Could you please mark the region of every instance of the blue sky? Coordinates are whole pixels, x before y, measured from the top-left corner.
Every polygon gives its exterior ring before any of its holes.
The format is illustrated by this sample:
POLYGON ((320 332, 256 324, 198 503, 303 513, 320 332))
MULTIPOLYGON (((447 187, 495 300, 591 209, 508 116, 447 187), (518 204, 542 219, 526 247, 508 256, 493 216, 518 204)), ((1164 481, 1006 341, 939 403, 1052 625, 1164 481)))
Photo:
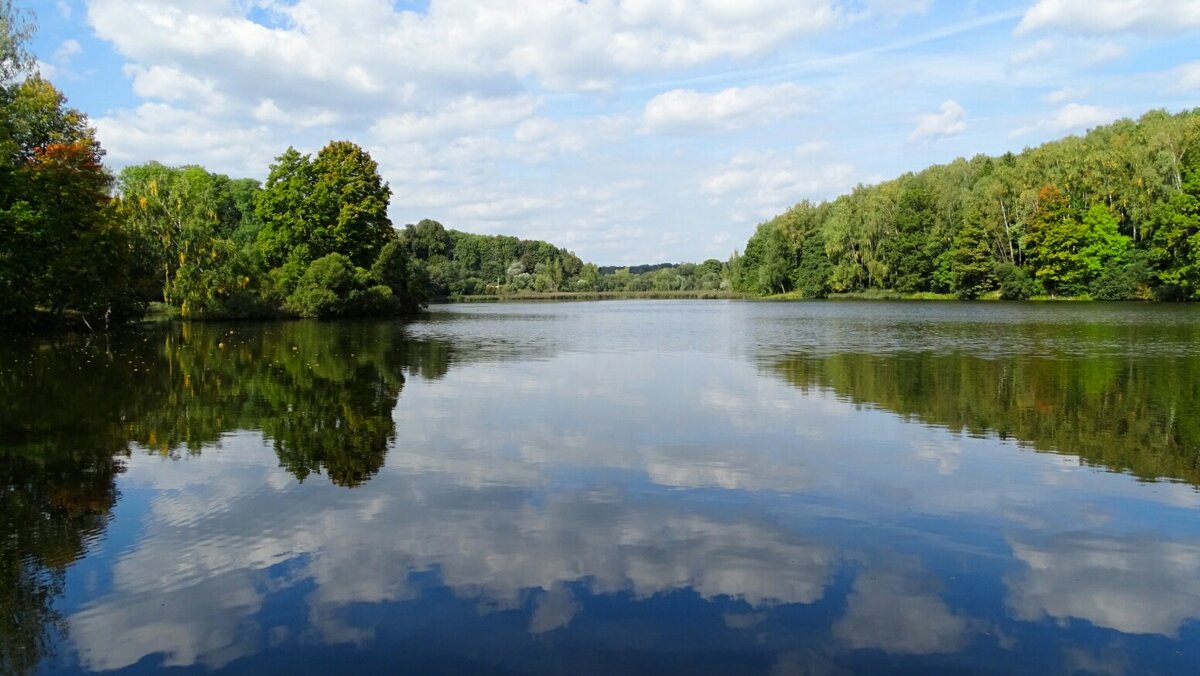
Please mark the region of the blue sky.
POLYGON ((26 0, 17 4, 36 11, 39 30, 33 46, 45 74, 94 122, 112 168, 153 160, 198 165, 231 175, 264 178, 273 158, 289 146, 313 153, 331 139, 350 139, 369 149, 393 189, 392 218, 399 225, 428 217, 460 230, 547 239, 601 265, 725 258, 748 239, 755 225, 802 199, 829 199, 854 187, 964 156, 1017 150, 1157 107, 1175 111, 1200 106, 1200 0, 590 0, 26 0))

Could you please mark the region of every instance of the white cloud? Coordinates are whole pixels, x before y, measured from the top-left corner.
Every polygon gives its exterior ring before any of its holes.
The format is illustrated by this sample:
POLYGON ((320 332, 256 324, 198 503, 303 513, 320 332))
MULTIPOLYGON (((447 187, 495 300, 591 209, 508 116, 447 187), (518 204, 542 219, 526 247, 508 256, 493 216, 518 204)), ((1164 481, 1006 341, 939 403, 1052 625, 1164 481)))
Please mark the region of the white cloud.
POLYGON ((61 16, 66 19, 70 19, 73 13, 71 6, 66 0, 57 0, 56 7, 61 16))
POLYGON ((82 46, 76 39, 66 39, 56 49, 53 56, 55 61, 61 63, 66 63, 76 56, 83 52, 82 46))
POLYGON ((1078 104, 1067 104, 1053 119, 1050 128, 1055 131, 1063 131, 1075 129, 1082 129, 1110 122, 1119 117, 1120 113, 1115 108, 1078 104))
POLYGON ((201 79, 177 68, 160 66, 144 67, 130 64, 123 68, 125 75, 131 79, 134 93, 143 98, 175 103, 182 102, 209 113, 219 113, 228 108, 226 98, 217 92, 215 83, 209 79, 201 79))
POLYGON ((1200 61, 1193 61, 1180 66, 1174 71, 1177 78, 1176 88, 1180 90, 1189 91, 1200 90, 1200 61))
POLYGON ((1070 103, 1061 108, 1053 115, 1040 121, 1035 124, 1019 128, 1010 133, 1010 137, 1015 138, 1040 130, 1058 133, 1073 131, 1080 131, 1111 122, 1120 117, 1119 109, 1086 104, 1070 103))
POLYGON ((1129 32, 1148 34, 1169 34, 1200 28, 1200 0, 1040 0, 1026 12, 1017 28, 1018 34, 1046 28, 1052 28, 1071 33, 1094 34, 1129 32))
POLYGON ((1053 91, 1046 94, 1041 97, 1044 102, 1057 105, 1075 99, 1081 98, 1087 94, 1086 90, 1082 90, 1077 88, 1068 86, 1053 91))
POLYGON ((428 140, 435 140, 459 137, 482 130, 508 127, 531 117, 537 109, 537 100, 526 95, 497 99, 485 99, 469 95, 449 102, 434 110, 424 113, 406 113, 381 117, 371 128, 371 133, 385 142, 428 140))
POLYGON ((263 127, 244 125, 230 125, 191 111, 157 103, 147 103, 131 111, 122 111, 92 120, 108 152, 108 160, 119 166, 149 158, 156 158, 169 165, 199 164, 215 171, 241 176, 260 174, 279 150, 271 151, 270 132, 263 127))
POLYGON ((1091 47, 1086 60, 1089 65, 1101 65, 1115 61, 1124 57, 1128 52, 1127 48, 1119 44, 1112 42, 1101 42, 1091 47))
POLYGON ((877 14, 892 16, 903 16, 913 14, 925 14, 932 4, 932 0, 868 0, 867 6, 870 12, 877 14))
POLYGON ((59 72, 57 67, 52 64, 39 60, 36 63, 36 68, 39 74, 44 78, 53 81, 59 77, 59 72))
POLYGON ((1058 49, 1058 45, 1054 40, 1044 39, 1038 41, 1032 45, 1014 54, 1010 59, 1010 63, 1017 66, 1043 61, 1053 55, 1058 49))
POLYGON ((715 204, 729 199, 738 209, 734 221, 756 221, 773 216, 804 199, 824 199, 853 186, 856 172, 852 164, 833 161, 814 161, 814 156, 823 153, 822 144, 805 144, 786 154, 773 152, 740 154, 701 178, 699 187, 702 194, 709 196, 715 204))
POLYGON ((1026 570, 1005 580, 1008 591, 1008 604, 1020 620, 1036 621, 1046 616, 1058 619, 1076 618, 1128 634, 1158 634, 1174 637, 1184 623, 1200 614, 1200 548, 1194 544, 1144 537, 1113 538, 1082 534, 1061 534, 1038 544, 1012 542, 1015 556, 1026 565, 1026 570))
POLYGON ((951 136, 962 132, 967 128, 966 118, 967 112, 957 101, 948 100, 941 105, 941 113, 920 115, 917 119, 917 126, 912 132, 909 137, 910 142, 928 140, 940 137, 951 136))
POLYGON ((596 146, 617 143, 626 138, 633 132, 637 123, 633 118, 622 116, 596 116, 556 119, 538 116, 523 121, 514 129, 513 138, 518 145, 514 152, 519 159, 528 162, 538 162, 545 161, 555 156, 579 153, 596 146))
POLYGON ((88 17, 99 35, 114 42, 123 54, 137 60, 185 62, 227 72, 226 78, 263 83, 265 73, 281 78, 281 84, 315 82, 379 92, 406 81, 418 81, 422 88, 437 90, 438 80, 471 81, 484 90, 497 75, 513 81, 532 76, 547 88, 571 90, 606 88, 618 74, 694 66, 721 58, 744 58, 767 53, 787 40, 829 27, 839 14, 828 0, 766 0, 755 3, 732 3, 714 0, 687 3, 632 1, 581 3, 570 0, 545 0, 533 12, 519 0, 432 0, 427 12, 397 11, 385 0, 359 0, 347 3, 307 0, 271 6, 282 17, 282 27, 267 27, 248 20, 240 4, 227 0, 201 4, 187 0, 91 0, 88 17))
POLYGON ((776 85, 732 88, 709 94, 687 89, 676 89, 656 96, 645 105, 644 122, 649 130, 660 133, 687 133, 739 128, 754 124, 765 124, 796 115, 808 109, 812 94, 809 89, 790 83, 776 85))
POLYGON ((959 652, 966 647, 969 636, 969 626, 966 619, 952 613, 943 601, 925 591, 912 575, 889 571, 867 570, 859 573, 848 601, 845 615, 833 625, 833 635, 852 649, 877 649, 891 654, 908 655, 922 655, 959 652))

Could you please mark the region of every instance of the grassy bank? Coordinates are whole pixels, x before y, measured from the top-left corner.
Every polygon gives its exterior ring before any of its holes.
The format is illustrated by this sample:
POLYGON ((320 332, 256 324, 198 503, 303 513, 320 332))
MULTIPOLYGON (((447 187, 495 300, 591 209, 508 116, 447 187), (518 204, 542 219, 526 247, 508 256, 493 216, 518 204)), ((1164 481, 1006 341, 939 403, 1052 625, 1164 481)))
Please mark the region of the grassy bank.
POLYGON ((688 291, 582 292, 552 292, 548 293, 528 292, 508 294, 464 296, 448 299, 452 302, 493 302, 516 301, 572 301, 650 299, 747 299, 751 296, 727 291, 712 291, 690 290, 688 291))
POLYGON ((871 289, 866 291, 850 293, 832 294, 828 295, 830 300, 913 300, 936 301, 952 301, 957 299, 953 294, 943 294, 927 292, 913 293, 904 293, 888 290, 871 289))

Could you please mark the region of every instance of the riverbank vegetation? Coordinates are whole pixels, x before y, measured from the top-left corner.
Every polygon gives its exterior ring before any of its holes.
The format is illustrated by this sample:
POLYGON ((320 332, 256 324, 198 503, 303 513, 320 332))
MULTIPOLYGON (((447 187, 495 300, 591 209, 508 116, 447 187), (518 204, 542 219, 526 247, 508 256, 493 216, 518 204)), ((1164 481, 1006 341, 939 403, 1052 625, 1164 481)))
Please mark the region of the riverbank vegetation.
POLYGON ((962 159, 872 186, 862 186, 830 202, 802 202, 757 228, 741 255, 732 260, 734 288, 748 293, 799 297, 948 295, 970 299, 993 295, 1004 299, 1057 298, 1200 300, 1200 109, 1173 115, 1155 110, 1135 121, 1127 119, 1016 154, 962 159))

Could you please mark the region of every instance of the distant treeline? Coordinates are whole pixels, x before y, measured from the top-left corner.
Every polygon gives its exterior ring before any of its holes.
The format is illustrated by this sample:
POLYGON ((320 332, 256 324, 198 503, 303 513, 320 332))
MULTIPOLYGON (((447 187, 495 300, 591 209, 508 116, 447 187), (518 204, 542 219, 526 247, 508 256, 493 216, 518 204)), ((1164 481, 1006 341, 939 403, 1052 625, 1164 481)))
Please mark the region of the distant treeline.
POLYGON ((1010 300, 1039 296, 1088 296, 1098 299, 1200 300, 1200 109, 1172 115, 1160 110, 1148 113, 1135 122, 1129 119, 1019 153, 959 160, 872 186, 861 186, 831 202, 803 202, 760 226, 733 263, 735 289, 756 294, 793 294, 804 298, 884 289, 904 293, 942 293, 970 299, 989 294, 1010 300))
POLYGON ((479 295, 527 295, 531 293, 689 291, 727 290, 730 286, 728 265, 715 259, 699 264, 668 264, 637 266, 631 268, 601 267, 581 261, 574 253, 543 241, 518 239, 514 237, 481 235, 449 230, 436 221, 423 220, 416 224, 406 226, 399 236, 402 248, 418 266, 428 284, 429 293, 437 299, 479 295))
POLYGON ((648 264, 629 266, 599 266, 599 272, 603 275, 611 275, 623 269, 634 275, 641 275, 646 273, 655 272, 662 269, 677 267, 682 264, 662 263, 657 264, 648 264))

